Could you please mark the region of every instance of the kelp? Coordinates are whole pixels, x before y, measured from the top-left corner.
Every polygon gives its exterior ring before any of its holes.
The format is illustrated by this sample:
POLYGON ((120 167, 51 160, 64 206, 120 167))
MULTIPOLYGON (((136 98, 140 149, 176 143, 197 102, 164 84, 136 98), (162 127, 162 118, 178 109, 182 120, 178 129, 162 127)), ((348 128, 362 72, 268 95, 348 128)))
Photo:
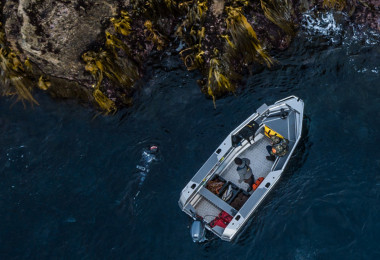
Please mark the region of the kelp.
POLYGON ((266 17, 275 24, 288 34, 294 36, 295 34, 296 27, 292 20, 294 15, 294 11, 291 0, 260 0, 262 9, 266 17))
POLYGON ((25 105, 25 101, 29 102, 31 105, 35 104, 39 104, 34 98, 31 93, 32 87, 32 81, 25 72, 25 70, 22 64, 14 53, 8 51, 1 47, 0 52, 0 65, 1 73, 0 71, 1 90, 1 94, 5 96, 16 96, 16 101, 21 101, 25 105))
POLYGON ((340 10, 340 11, 344 9, 346 5, 346 0, 323 0, 323 5, 325 8, 329 8, 333 9, 340 10))
POLYGON ((39 88, 46 91, 47 90, 51 87, 51 83, 47 78, 46 76, 41 75, 38 81, 38 84, 37 84, 39 88))
POLYGON ((208 10, 208 1, 206 0, 203 1, 199 0, 197 2, 197 6, 198 12, 200 19, 204 18, 208 10))
POLYGON ((154 29, 151 21, 147 20, 146 22, 145 20, 144 26, 147 28, 144 30, 147 36, 147 40, 151 41, 156 46, 157 50, 163 50, 164 47, 166 43, 164 42, 166 41, 165 37, 161 34, 155 29, 154 29))
POLYGON ((230 34, 232 38, 232 42, 235 47, 229 47, 233 48, 236 55, 240 54, 241 58, 247 63, 250 63, 254 61, 263 62, 269 67, 273 64, 273 60, 267 53, 263 48, 258 39, 255 32, 252 27, 248 22, 246 18, 242 13, 241 8, 226 7, 228 16, 226 20, 227 29, 230 34))
POLYGON ((115 63, 110 59, 109 54, 105 51, 101 51, 98 53, 91 51, 83 54, 82 58, 86 63, 85 69, 91 73, 97 81, 97 83, 94 87, 93 96, 95 100, 99 106, 106 114, 116 112, 116 106, 113 101, 103 94, 100 90, 101 83, 103 79, 103 73, 107 75, 111 78, 117 81, 120 74, 122 72, 120 67, 115 66, 115 63))
MULTIPOLYGON (((130 104, 130 100, 125 97, 125 93, 132 93, 134 84, 139 77, 139 65, 140 67, 139 57, 132 53, 131 49, 125 42, 126 37, 131 37, 132 29, 132 25, 131 24, 133 20, 128 11, 122 11, 119 18, 111 18, 110 20, 114 28, 114 34, 109 31, 105 31, 105 37, 104 50, 102 47, 97 51, 92 50, 87 52, 82 55, 82 59, 85 63, 85 70, 89 72, 97 82, 94 86, 93 96, 96 102, 102 110, 104 110, 106 114, 116 111, 116 104, 100 90, 104 88, 102 84, 104 77, 112 81, 116 88, 121 88, 124 94, 118 95, 120 101, 118 102, 130 104)), ((135 1, 135 5, 137 3, 143 4, 146 1, 135 1)))
POLYGON ((206 0, 202 1, 198 1, 193 1, 191 5, 187 3, 187 9, 188 11, 184 20, 181 25, 177 29, 176 34, 186 42, 188 46, 192 46, 196 44, 199 44, 201 40, 199 36, 202 36, 202 31, 204 39, 204 34, 203 23, 206 17, 208 9, 208 1, 206 0), (190 31, 190 34, 185 33, 190 31))
MULTIPOLYGON (((85 68, 86 71, 90 72, 97 81, 96 88, 99 88, 103 79, 103 74, 115 83, 127 88, 131 88, 139 76, 138 73, 138 65, 135 59, 133 59, 130 49, 125 43, 116 36, 107 31, 105 33, 106 42, 105 43, 106 50, 100 49, 98 52, 94 51, 88 51, 82 55, 82 60, 86 63, 85 68), (119 51, 123 51, 123 58, 119 57, 119 51)), ((123 17, 128 17, 127 13, 123 13, 123 17)), ((127 32, 122 30, 122 34, 127 32)))
POLYGON ((21 101, 25 107, 25 102, 29 102, 31 105, 35 104, 39 104, 34 98, 31 93, 32 89, 33 83, 27 72, 32 69, 30 63, 27 59, 23 64, 17 55, 9 48, 6 45, 5 35, 2 29, 2 25, 0 22, 0 78, 1 84, 0 93, 5 96, 15 96, 17 101, 21 101))
POLYGON ((122 59, 117 56, 112 52, 101 49, 99 52, 90 51, 83 54, 82 59, 86 62, 85 69, 86 71, 90 72, 97 81, 96 87, 100 86, 103 79, 103 74, 115 83, 127 88, 131 88, 135 82, 138 77, 138 69, 130 60, 126 58, 122 59))
POLYGON ((185 50, 180 51, 180 55, 182 60, 183 60, 185 65, 189 71, 201 68, 204 63, 203 54, 204 56, 204 51, 200 49, 198 44, 192 47, 184 49, 185 50))
POLYGON ((133 12, 134 12, 138 15, 143 15, 148 19, 152 19, 156 20, 160 18, 161 17, 165 17, 174 13, 178 12, 178 4, 176 1, 172 0, 133 0, 131 1, 133 12))
MULTIPOLYGON (((274 62, 262 47, 253 29, 243 14, 241 7, 249 5, 247 1, 232 1, 227 4, 225 9, 227 14, 226 23, 226 34, 222 34, 219 38, 212 36, 215 42, 211 43, 209 39, 207 40, 208 44, 214 44, 219 47, 210 50, 210 46, 202 46, 207 33, 211 31, 206 29, 207 25, 206 21, 208 8, 208 1, 193 1, 191 6, 188 2, 186 5, 188 12, 185 19, 178 28, 176 33, 186 44, 188 47, 179 52, 180 56, 188 70, 199 69, 208 80, 202 82, 202 91, 212 97, 214 104, 217 97, 236 90, 236 84, 242 76, 236 71, 240 70, 241 63, 248 64, 254 61, 263 62, 269 66, 274 62), (225 39, 225 44, 219 41, 225 39)), ((213 22, 208 19, 208 23, 213 22)))
POLYGON ((208 76, 207 89, 208 94, 212 97, 214 105, 215 107, 215 100, 216 96, 226 92, 234 92, 236 87, 235 85, 231 83, 229 79, 225 75, 223 66, 221 66, 221 61, 217 58, 213 58, 210 60, 210 64, 208 76))
POLYGON ((189 47, 183 50, 179 53, 181 58, 188 70, 202 69, 204 65, 204 56, 205 52, 202 48, 202 42, 205 37, 205 28, 203 25, 208 9, 208 0, 199 1, 192 1, 192 5, 190 5, 190 2, 186 2, 187 11, 188 11, 185 19, 182 23, 177 29, 176 34, 183 40, 184 40, 189 47))
POLYGON ((116 32, 121 34, 125 36, 128 36, 131 32, 131 19, 127 11, 121 11, 121 17, 117 18, 111 18, 110 20, 113 25, 116 32))
POLYGON ((113 35, 107 31, 105 32, 106 38, 105 46, 114 53, 115 56, 117 56, 117 49, 120 49, 124 51, 128 57, 130 57, 132 56, 129 48, 125 43, 114 35, 113 35))
POLYGON ((139 77, 138 68, 135 63, 126 57, 120 58, 115 51, 103 50, 101 48, 99 52, 90 51, 83 54, 82 58, 86 64, 85 66, 85 70, 91 73, 97 82, 94 88, 93 96, 100 107, 102 109, 108 114, 112 112, 116 112, 116 104, 100 91, 101 84, 104 76, 105 76, 116 84, 124 88, 127 92, 131 93, 135 82, 139 77))
POLYGON ((95 100, 102 110, 106 112, 106 114, 115 113, 117 110, 115 103, 111 100, 98 89, 100 88, 95 88, 93 95, 95 100))

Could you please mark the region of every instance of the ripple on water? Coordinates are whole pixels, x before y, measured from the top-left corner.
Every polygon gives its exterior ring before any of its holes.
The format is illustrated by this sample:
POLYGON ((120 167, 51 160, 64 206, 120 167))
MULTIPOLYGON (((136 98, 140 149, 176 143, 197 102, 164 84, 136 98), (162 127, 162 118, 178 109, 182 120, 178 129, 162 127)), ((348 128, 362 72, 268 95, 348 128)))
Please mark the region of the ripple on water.
POLYGON ((0 103, 0 128, 3 132, 0 149, 0 195, 2 206, 0 229, 0 252, 6 252, 6 257, 27 258, 44 253, 47 258, 64 258, 69 254, 71 258, 117 258, 144 259, 148 258, 195 259, 379 259, 380 254, 377 243, 380 239, 380 187, 378 150, 375 145, 379 137, 380 113, 379 109, 380 91, 378 87, 379 51, 377 35, 346 23, 343 16, 331 13, 318 16, 307 12, 300 33, 287 51, 277 54, 278 66, 247 77, 247 83, 242 92, 217 100, 215 110, 211 101, 203 96, 195 82, 199 74, 186 71, 178 57, 173 56, 148 68, 134 106, 113 117, 93 117, 93 112, 71 103, 57 103, 40 94, 36 95, 41 107, 25 110, 17 104, 9 110, 10 101, 4 98, 0 103), (194 244, 189 237, 189 218, 179 210, 177 202, 180 191, 228 133, 263 103, 270 104, 291 94, 304 98, 306 119, 303 138, 282 178, 273 192, 255 214, 235 241, 228 243, 216 239, 201 245, 194 244), (141 156, 141 150, 153 143, 160 146, 161 161, 151 165, 149 174, 139 190, 137 166, 141 156), (132 199, 140 190, 137 200, 132 199))

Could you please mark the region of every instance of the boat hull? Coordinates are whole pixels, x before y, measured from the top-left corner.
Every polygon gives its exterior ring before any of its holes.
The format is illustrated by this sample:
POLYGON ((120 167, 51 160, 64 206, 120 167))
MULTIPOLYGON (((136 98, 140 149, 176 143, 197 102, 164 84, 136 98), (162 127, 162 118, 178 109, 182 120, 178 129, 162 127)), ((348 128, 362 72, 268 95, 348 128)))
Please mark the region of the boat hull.
POLYGON ((225 241, 232 241, 242 229, 261 203, 278 182, 301 138, 304 104, 302 100, 295 96, 291 96, 280 100, 269 106, 264 104, 229 134, 226 138, 183 189, 180 196, 179 203, 180 209, 193 218, 203 218, 206 228, 225 241), (263 182, 259 185, 255 191, 249 193, 245 191, 249 186, 245 183, 239 183, 236 171, 236 166, 233 162, 237 156, 249 159, 255 179, 264 178, 263 182), (233 187, 236 191, 235 198, 239 195, 246 200, 241 207, 230 201, 224 201, 219 194, 211 192, 208 185, 215 179, 233 187), (267 160, 267 147, 271 145, 269 136, 274 134, 288 140, 288 151, 284 156, 276 158, 274 162, 267 160), (226 227, 213 226, 211 221, 224 211, 233 217, 226 227))

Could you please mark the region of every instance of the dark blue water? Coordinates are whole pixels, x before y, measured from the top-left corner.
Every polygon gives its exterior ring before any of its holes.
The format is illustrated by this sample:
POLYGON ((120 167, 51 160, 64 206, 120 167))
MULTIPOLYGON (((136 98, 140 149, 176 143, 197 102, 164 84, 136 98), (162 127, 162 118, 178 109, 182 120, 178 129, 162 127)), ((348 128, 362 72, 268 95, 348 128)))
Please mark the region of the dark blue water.
POLYGON ((275 68, 246 77, 245 87, 240 92, 217 101, 215 110, 212 103, 201 94, 196 84, 197 72, 187 72, 177 56, 168 57, 149 66, 142 82, 143 88, 137 95, 135 105, 111 117, 95 116, 95 112, 70 101, 56 101, 38 92, 36 96, 41 106, 24 109, 22 105, 5 98, 0 98, 0 259, 303 259, 380 259, 380 161, 379 157, 380 125, 380 57, 379 36, 351 27, 341 27, 328 15, 314 21, 308 16, 297 38, 286 52, 274 54, 279 63, 275 68), (270 104, 289 95, 296 95, 304 99, 306 112, 304 137, 282 179, 276 189, 260 208, 240 236, 230 244, 216 239, 201 245, 194 244, 189 235, 189 219, 177 206, 180 191, 228 133, 264 102, 270 104), (140 174, 137 168, 143 149, 152 144, 160 146, 159 161, 150 164, 150 172, 139 188, 140 174))

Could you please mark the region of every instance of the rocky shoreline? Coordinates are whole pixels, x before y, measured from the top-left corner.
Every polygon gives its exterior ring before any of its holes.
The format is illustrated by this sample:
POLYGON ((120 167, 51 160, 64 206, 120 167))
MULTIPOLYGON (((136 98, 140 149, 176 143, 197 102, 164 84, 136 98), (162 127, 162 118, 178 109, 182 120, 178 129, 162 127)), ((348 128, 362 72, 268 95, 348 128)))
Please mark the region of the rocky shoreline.
POLYGON ((214 100, 237 89, 242 76, 248 69, 273 66, 276 62, 270 56, 270 51, 286 49, 296 35, 302 13, 312 9, 317 12, 333 10, 346 13, 353 22, 364 24, 373 29, 380 31, 380 2, 373 0, 326 0, 320 1, 288 0, 234 1, 220 0, 176 1, 172 0, 100 1, 96 0, 64 1, 8 0, 0 4, 1 12, 0 44, 1 48, 1 95, 15 95, 19 100, 38 104, 31 94, 34 88, 39 88, 56 98, 70 98, 77 99, 84 103, 92 104, 106 113, 114 113, 118 108, 132 105, 132 96, 136 89, 135 84, 144 74, 144 65, 150 56, 166 51, 175 52, 172 42, 181 42, 183 46, 178 55, 189 70, 199 69, 203 77, 198 80, 201 91, 214 100))

